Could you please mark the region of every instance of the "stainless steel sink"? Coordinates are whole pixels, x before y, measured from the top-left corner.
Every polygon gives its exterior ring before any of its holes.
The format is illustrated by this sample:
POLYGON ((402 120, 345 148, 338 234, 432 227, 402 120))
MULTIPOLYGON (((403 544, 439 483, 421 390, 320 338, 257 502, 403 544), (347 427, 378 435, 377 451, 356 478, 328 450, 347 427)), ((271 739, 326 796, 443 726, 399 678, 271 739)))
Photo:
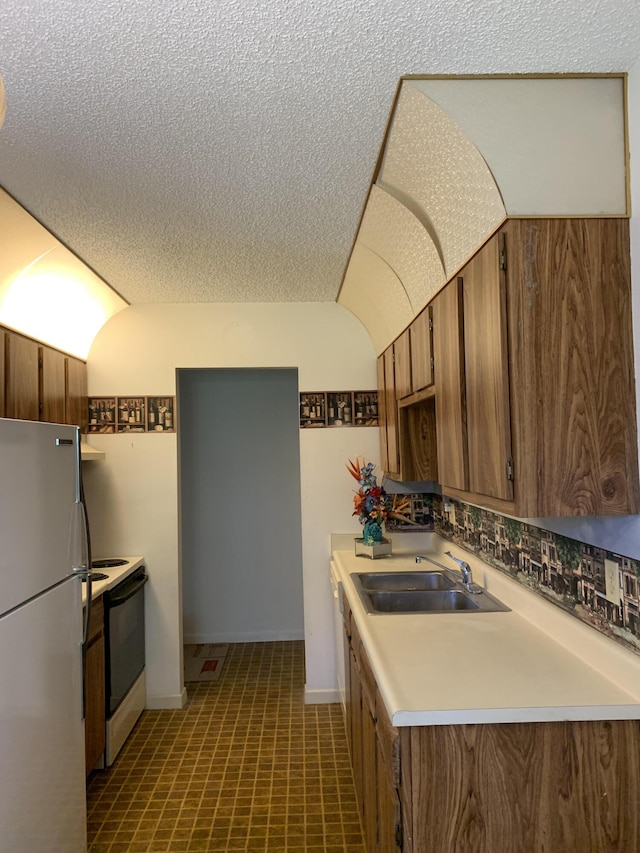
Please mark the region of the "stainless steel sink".
POLYGON ((410 571, 408 572, 373 572, 359 573, 358 576, 363 588, 368 591, 373 590, 391 591, 398 590, 443 590, 455 588, 455 583, 443 573, 435 571, 410 571))
POLYGON ((478 604, 471 597, 456 589, 425 591, 421 590, 403 591, 368 591, 367 595, 372 605, 373 611, 384 613, 411 613, 446 612, 462 610, 478 610, 478 604))
POLYGON ((374 614, 414 614, 497 612, 510 610, 504 604, 483 589, 474 584, 474 588, 481 591, 474 593, 465 588, 463 584, 455 581, 444 572, 430 571, 411 571, 407 572, 368 572, 351 574, 355 586, 367 612, 374 614))

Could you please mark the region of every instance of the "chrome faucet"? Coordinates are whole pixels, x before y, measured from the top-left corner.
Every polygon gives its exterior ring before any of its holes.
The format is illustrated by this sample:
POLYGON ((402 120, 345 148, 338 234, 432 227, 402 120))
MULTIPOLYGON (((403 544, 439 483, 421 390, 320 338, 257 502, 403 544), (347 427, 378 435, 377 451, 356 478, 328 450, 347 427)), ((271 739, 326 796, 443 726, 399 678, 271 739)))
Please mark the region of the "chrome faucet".
POLYGON ((452 559, 459 567, 463 584, 470 593, 477 594, 482 592, 482 588, 477 584, 473 582, 472 571, 468 563, 453 555, 451 551, 446 551, 446 555, 452 559))
POLYGON ((446 555, 450 557, 453 561, 457 563, 460 569, 461 575, 462 575, 463 583, 467 586, 473 582, 472 573, 471 569, 469 564, 453 555, 450 551, 446 551, 446 555))
POLYGON ((445 554, 457 563, 460 571, 458 572, 448 567, 442 565, 431 558, 423 555, 417 555, 414 562, 419 563, 425 560, 436 566, 447 574, 455 578, 456 582, 462 580, 462 584, 469 593, 476 594, 482 593, 482 587, 473 582, 472 572, 469 564, 456 557, 449 550, 445 554))

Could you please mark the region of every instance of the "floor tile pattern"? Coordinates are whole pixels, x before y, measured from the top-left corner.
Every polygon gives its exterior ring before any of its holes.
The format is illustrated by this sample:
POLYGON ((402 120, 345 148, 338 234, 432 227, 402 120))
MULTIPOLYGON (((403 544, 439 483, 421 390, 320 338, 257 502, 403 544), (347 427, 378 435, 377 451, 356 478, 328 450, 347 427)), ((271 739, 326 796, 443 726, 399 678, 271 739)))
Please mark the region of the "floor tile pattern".
POLYGON ((303 699, 304 673, 304 646, 302 642, 231 644, 218 682, 188 684, 189 703, 183 711, 145 711, 112 768, 94 772, 88 787, 88 832, 90 853, 142 853, 196 851, 238 853, 364 853, 340 705, 305 705, 303 699))

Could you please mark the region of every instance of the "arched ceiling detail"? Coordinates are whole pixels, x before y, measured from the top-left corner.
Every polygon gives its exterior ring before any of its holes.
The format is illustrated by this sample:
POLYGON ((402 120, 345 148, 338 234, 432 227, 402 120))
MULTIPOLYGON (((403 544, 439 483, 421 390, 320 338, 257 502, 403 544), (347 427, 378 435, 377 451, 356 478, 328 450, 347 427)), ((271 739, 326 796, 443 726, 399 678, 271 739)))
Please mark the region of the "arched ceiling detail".
POLYGON ((408 295, 399 278, 385 260, 369 248, 357 242, 352 253, 348 269, 342 287, 339 302, 361 321, 369 333, 377 353, 381 352, 410 322, 414 315, 408 295))
POLYGON ((398 277, 406 291, 413 313, 420 311, 443 284, 446 278, 442 260, 434 243, 426 229, 411 211, 399 201, 374 184, 369 197, 359 232, 358 241, 384 259, 398 277))
POLYGON ((475 251, 504 218, 506 213, 498 187, 487 164, 474 144, 447 113, 416 87, 404 84, 402 88, 387 141, 381 170, 376 181, 378 186, 399 197, 403 196, 412 199, 415 211, 425 226, 437 236, 447 277, 454 273, 475 251))

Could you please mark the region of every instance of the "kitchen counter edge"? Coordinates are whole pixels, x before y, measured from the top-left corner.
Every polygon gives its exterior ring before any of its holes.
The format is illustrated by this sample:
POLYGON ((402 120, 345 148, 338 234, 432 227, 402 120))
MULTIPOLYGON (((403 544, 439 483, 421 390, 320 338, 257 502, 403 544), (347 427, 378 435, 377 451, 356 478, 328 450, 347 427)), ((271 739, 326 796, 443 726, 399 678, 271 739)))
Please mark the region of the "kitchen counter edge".
POLYGON ((356 556, 351 550, 333 550, 332 571, 343 587, 367 653, 390 719, 395 726, 491 723, 540 722, 569 720, 640 719, 640 657, 603 635, 453 543, 434 533, 429 535, 426 547, 422 536, 417 551, 409 536, 394 545, 393 557, 372 561, 356 556), (475 579, 512 609, 510 613, 394 614, 367 614, 349 574, 356 571, 404 571, 415 568, 415 554, 422 553, 446 565, 445 550, 452 550, 471 565, 475 579), (531 679, 518 666, 529 666, 531 679))
MULTIPOLYGON (((98 569, 94 570, 108 575, 107 579, 99 581, 92 582, 92 601, 96 600, 107 591, 112 589, 124 580, 140 566, 144 563, 144 556, 121 557, 127 561, 125 565, 115 567, 107 569, 98 569)), ((82 603, 86 605, 86 586, 83 582, 82 587, 82 603)))

